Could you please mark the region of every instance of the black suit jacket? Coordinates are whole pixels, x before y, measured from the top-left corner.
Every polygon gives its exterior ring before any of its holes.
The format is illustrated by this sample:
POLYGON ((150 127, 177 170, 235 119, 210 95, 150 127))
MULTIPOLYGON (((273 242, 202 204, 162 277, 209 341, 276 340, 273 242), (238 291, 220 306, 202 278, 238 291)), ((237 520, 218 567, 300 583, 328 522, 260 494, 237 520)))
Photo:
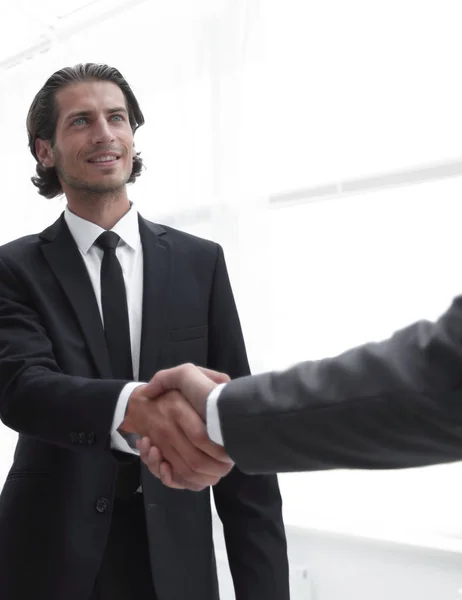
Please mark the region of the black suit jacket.
MULTIPOLYGON (((13 463, 0 498, 0 598, 11 600, 81 600, 90 597, 109 531, 118 460, 110 448, 110 429, 118 396, 126 382, 112 379, 100 316, 84 262, 62 217, 39 235, 24 237, 0 248, 0 409, 2 421, 20 434, 13 463)), ((242 334, 222 251, 217 244, 139 219, 144 261, 144 282, 140 380, 149 380, 156 371, 189 361, 225 372, 232 377, 248 374, 249 370, 242 334)), ((289 597, 286 545, 277 480, 274 476, 248 476, 235 469, 213 489, 217 509, 223 524, 229 560, 238 600, 284 600, 289 597)), ((217 600, 218 594, 212 533, 209 489, 199 493, 167 489, 143 467, 142 479, 153 575, 159 600, 217 600)))
POLYGON ((317 470, 339 468, 383 469, 414 467, 462 460, 462 296, 458 296, 437 322, 420 321, 395 333, 389 340, 363 345, 333 358, 302 363, 288 370, 247 377, 230 382, 223 390, 218 403, 225 446, 237 465, 245 471, 255 473, 317 470))

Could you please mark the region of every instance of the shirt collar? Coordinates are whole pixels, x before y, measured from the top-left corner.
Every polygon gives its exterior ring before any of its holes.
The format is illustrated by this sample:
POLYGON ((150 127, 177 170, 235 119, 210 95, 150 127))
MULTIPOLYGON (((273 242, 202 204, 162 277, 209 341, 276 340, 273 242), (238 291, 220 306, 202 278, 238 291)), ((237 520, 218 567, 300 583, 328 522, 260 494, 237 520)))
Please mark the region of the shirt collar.
MULTIPOLYGON (((65 221, 80 251, 86 255, 97 239, 105 230, 99 226, 80 217, 72 212, 66 207, 64 215, 65 221)), ((118 234, 123 242, 134 250, 137 251, 140 241, 138 215, 137 211, 131 203, 129 211, 119 220, 111 230, 118 234)))

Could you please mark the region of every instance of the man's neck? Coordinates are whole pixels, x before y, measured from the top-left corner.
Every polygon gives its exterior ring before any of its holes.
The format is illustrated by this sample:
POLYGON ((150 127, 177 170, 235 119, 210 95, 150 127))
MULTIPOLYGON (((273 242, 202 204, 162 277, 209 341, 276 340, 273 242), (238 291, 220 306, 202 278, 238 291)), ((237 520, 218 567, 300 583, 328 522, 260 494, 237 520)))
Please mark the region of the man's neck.
POLYGON ((81 218, 88 221, 96 224, 106 230, 110 230, 130 209, 130 203, 126 194, 113 194, 102 195, 102 194, 77 198, 67 195, 68 206, 69 210, 81 218))

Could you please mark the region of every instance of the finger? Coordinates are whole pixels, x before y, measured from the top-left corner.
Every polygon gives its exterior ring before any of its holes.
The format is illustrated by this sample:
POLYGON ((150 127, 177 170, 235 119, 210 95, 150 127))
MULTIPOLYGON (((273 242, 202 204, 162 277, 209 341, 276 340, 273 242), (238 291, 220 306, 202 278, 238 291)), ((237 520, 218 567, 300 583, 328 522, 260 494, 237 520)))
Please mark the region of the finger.
POLYGON ((165 398, 169 403, 169 407, 176 423, 177 430, 180 434, 175 439, 174 447, 192 470, 213 476, 221 477, 228 472, 233 464, 223 447, 210 440, 205 425, 193 408, 180 397, 177 392, 170 392, 170 398, 165 398))
POLYGON ((213 485, 232 468, 232 464, 224 454, 223 448, 210 441, 207 435, 205 425, 193 408, 181 395, 178 391, 174 390, 165 394, 160 398, 152 402, 150 419, 147 427, 149 440, 140 440, 140 452, 145 462, 156 476, 160 476, 160 468, 158 452, 151 451, 151 446, 155 446, 161 453, 164 461, 171 465, 174 481, 180 484, 185 483, 189 489, 202 489, 207 486, 213 485), (209 452, 204 452, 192 443, 188 436, 184 433, 183 429, 194 432, 198 445, 203 445, 209 452), (221 461, 213 457, 213 453, 217 454, 221 461))
POLYGON ((219 480, 215 481, 209 481, 207 485, 195 484, 191 484, 185 481, 180 479, 179 477, 175 478, 175 476, 170 465, 166 462, 162 462, 160 467, 161 473, 161 479, 162 483, 168 487, 179 489, 185 489, 197 492, 201 491, 207 487, 214 485, 219 480))
POLYGON ((222 447, 209 439, 204 423, 189 403, 183 399, 178 391, 174 390, 167 393, 152 403, 152 411, 157 417, 152 423, 149 433, 149 441, 142 439, 140 447, 144 452, 148 452, 151 445, 157 446, 163 454, 165 460, 172 465, 176 472, 186 473, 188 468, 193 471, 208 475, 220 477, 230 470, 233 463, 222 447), (175 459, 182 464, 175 463, 175 459))
POLYGON ((198 369, 205 375, 214 382, 218 384, 227 383, 231 381, 230 377, 226 374, 203 367, 198 366, 198 369))
POLYGON ((169 487, 173 487, 173 485, 178 483, 174 481, 173 473, 170 464, 165 461, 163 461, 160 466, 160 478, 164 485, 169 487))
POLYGON ((184 489, 187 487, 179 481, 175 481, 170 467, 167 462, 163 461, 160 450, 153 445, 147 452, 143 452, 143 462, 154 476, 161 480, 163 484, 175 489, 184 489))
POLYGON ((233 462, 226 452, 223 446, 217 444, 210 439, 207 433, 205 425, 201 420, 197 420, 194 415, 189 415, 186 411, 182 411, 178 416, 177 422, 187 440, 198 450, 219 463, 218 468, 223 464, 232 465, 233 462))
POLYGON ((160 478, 162 482, 165 486, 170 487, 174 489, 189 489, 186 482, 179 477, 175 478, 170 464, 164 461, 160 465, 160 478))
MULTIPOLYGON (((160 444, 158 445, 163 449, 164 460, 170 464, 173 472, 174 481, 187 485, 188 489, 198 490, 208 486, 213 485, 230 471, 232 464, 225 462, 219 461, 195 447, 184 433, 179 425, 175 423, 173 434, 171 430, 168 444, 164 450, 160 444)), ((183 401, 185 412, 189 412, 191 421, 195 420, 198 425, 205 429, 204 425, 194 411, 187 403, 183 401)))
POLYGON ((153 447, 150 452, 149 458, 150 470, 151 472, 155 471, 155 476, 159 478, 165 486, 175 489, 187 489, 187 484, 179 478, 175 479, 170 465, 165 461, 163 461, 160 452, 157 448, 153 447))
MULTIPOLYGON (((202 435, 198 436, 190 433, 186 427, 184 431, 185 436, 197 451, 200 451, 200 456, 203 457, 204 464, 216 465, 216 469, 217 473, 222 471, 223 469, 232 467, 234 463, 230 456, 226 452, 223 447, 210 440, 207 435, 202 435)), ((211 475, 214 471, 210 471, 211 475)))
POLYGON ((163 460, 162 454, 158 448, 150 445, 149 438, 144 438, 138 442, 137 445, 140 451, 140 458, 145 465, 146 465, 152 474, 158 478, 160 478, 160 465, 163 460))
POLYGON ((178 385, 177 383, 179 379, 181 370, 184 365, 180 365, 169 369, 162 370, 157 372, 144 389, 144 391, 148 397, 155 398, 167 391, 171 389, 178 389, 178 385))
POLYGON ((144 462, 149 469, 151 473, 160 479, 161 475, 160 466, 163 460, 160 450, 157 447, 153 446, 150 449, 144 462))
POLYGON ((160 466, 164 461, 163 455, 160 450, 157 446, 151 444, 150 438, 145 436, 137 441, 137 446, 140 451, 140 457, 145 463, 149 462, 151 467, 157 466, 155 475, 159 477, 160 475, 160 466))
POLYGON ((148 452, 151 446, 150 440, 148 436, 144 436, 142 437, 137 439, 136 443, 137 447, 140 452, 140 454, 146 452, 148 452))
POLYGON ((161 480, 164 485, 176 489, 190 489, 196 491, 203 489, 209 485, 215 485, 217 477, 209 477, 200 483, 193 486, 178 475, 174 475, 171 465, 167 462, 163 460, 162 454, 158 448, 150 445, 149 438, 145 437, 137 442, 142 459, 152 474, 161 480))
POLYGON ((206 485, 194 484, 188 483, 178 475, 173 473, 173 469, 169 463, 165 461, 161 461, 159 467, 159 477, 163 484, 168 487, 175 489, 179 489, 183 490, 187 489, 191 491, 200 491, 206 487, 206 485))
POLYGON ((144 437, 136 441, 136 443, 137 447, 140 453, 140 457, 143 462, 146 462, 147 457, 148 459, 149 452, 151 448, 151 443, 149 438, 148 437, 144 437))
POLYGON ((144 388, 143 392, 149 397, 155 398, 167 390, 177 389, 199 412, 203 412, 205 401, 211 391, 215 388, 217 384, 192 364, 185 364, 174 368, 161 371, 160 370, 144 388))
MULTIPOLYGON (((161 478, 160 463, 165 462, 171 465, 173 476, 173 481, 182 486, 197 490, 215 484, 228 470, 228 465, 215 460, 194 447, 177 425, 173 423, 165 435, 159 435, 159 432, 153 432, 152 439, 142 439, 140 445, 140 456, 149 469, 156 477, 161 478)), ((199 420, 198 416, 188 404, 183 401, 190 411, 195 419, 199 420)))
POLYGON ((194 447, 186 437, 182 435, 177 438, 172 446, 172 458, 166 461, 172 466, 175 480, 179 477, 187 484, 191 490, 190 485, 205 487, 213 485, 220 479, 229 472, 231 466, 226 463, 218 461, 194 447), (177 454, 174 458, 173 454, 177 454))
MULTIPOLYGON (((160 451, 157 447, 151 446, 147 452, 143 448, 143 461, 146 465, 152 474, 162 481, 162 483, 168 487, 175 489, 188 489, 192 491, 200 491, 207 487, 214 485, 218 482, 223 474, 222 470, 218 475, 212 475, 195 472, 187 473, 187 464, 183 472, 187 475, 182 475, 175 473, 172 467, 168 462, 164 460, 160 451)), ((146 437, 142 442, 146 443, 146 437)))
MULTIPOLYGON (((164 477, 164 482, 168 485, 172 485, 172 482, 177 488, 178 486, 193 491, 201 491, 206 488, 215 484, 219 481, 221 477, 213 475, 210 475, 191 469, 187 464, 185 460, 184 467, 182 466, 177 469, 171 464, 164 461, 162 464, 162 474, 164 477)), ((180 464, 180 457, 179 459, 175 463, 180 464)))

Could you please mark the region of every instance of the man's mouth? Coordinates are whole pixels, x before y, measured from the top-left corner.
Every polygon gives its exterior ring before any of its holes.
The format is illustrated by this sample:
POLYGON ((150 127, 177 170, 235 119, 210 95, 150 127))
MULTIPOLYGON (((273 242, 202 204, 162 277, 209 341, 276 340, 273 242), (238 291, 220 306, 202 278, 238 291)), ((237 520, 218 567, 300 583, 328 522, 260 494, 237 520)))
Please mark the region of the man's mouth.
POLYGON ((115 162, 120 159, 120 156, 116 155, 103 155, 99 156, 88 159, 88 163, 89 162, 93 164, 102 164, 111 163, 115 162))

